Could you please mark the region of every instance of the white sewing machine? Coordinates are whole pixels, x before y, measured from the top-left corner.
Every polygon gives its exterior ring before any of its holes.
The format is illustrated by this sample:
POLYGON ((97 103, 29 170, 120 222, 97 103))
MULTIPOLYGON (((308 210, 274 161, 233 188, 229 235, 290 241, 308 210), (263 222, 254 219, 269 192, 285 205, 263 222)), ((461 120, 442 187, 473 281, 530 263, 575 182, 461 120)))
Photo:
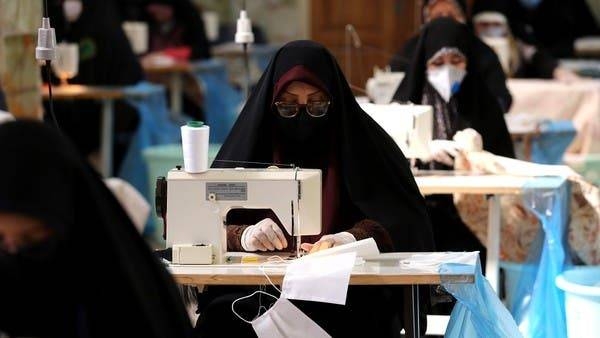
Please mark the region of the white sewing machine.
POLYGON ((225 262, 227 257, 226 230, 225 224, 228 212, 234 209, 271 209, 278 217, 288 234, 296 237, 319 234, 321 230, 321 171, 312 169, 237 169, 211 169, 204 173, 192 174, 176 169, 170 171, 167 178, 166 239, 167 247, 173 247, 176 256, 175 247, 184 244, 199 246, 208 253, 212 252, 212 258, 198 259, 205 264, 220 264, 225 262))
POLYGON ((391 72, 389 68, 382 70, 376 66, 374 69, 373 77, 369 78, 366 83, 366 90, 367 94, 372 101, 377 104, 387 104, 391 102, 395 93, 406 74, 403 72, 391 72))
POLYGON ((402 105, 397 103, 385 104, 381 104, 361 103, 361 108, 377 122, 392 138, 398 145, 406 157, 410 159, 422 159, 426 158, 430 155, 429 144, 432 140, 433 116, 433 110, 431 106, 419 105, 402 105))

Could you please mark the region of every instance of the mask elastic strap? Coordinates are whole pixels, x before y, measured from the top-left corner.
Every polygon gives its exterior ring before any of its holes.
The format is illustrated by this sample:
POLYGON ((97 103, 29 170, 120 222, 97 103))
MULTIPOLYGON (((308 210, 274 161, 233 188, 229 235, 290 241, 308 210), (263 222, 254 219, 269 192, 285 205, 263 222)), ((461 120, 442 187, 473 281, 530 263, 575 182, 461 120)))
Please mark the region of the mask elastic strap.
POLYGON ((281 263, 285 264, 287 263, 284 259, 279 256, 272 256, 268 257, 267 262, 263 263, 259 266, 259 268, 272 287, 276 290, 281 294, 281 290, 273 283, 271 279, 268 275, 265 270, 265 266, 264 265, 268 263, 281 263))
POLYGON ((241 315, 236 312, 234 307, 236 303, 243 300, 248 299, 256 295, 257 294, 263 294, 272 297, 273 299, 278 300, 278 298, 271 294, 263 291, 258 290, 247 296, 241 297, 233 301, 231 305, 231 310, 235 316, 236 316, 241 320, 249 324, 252 324, 252 321, 251 321, 244 319, 241 315))

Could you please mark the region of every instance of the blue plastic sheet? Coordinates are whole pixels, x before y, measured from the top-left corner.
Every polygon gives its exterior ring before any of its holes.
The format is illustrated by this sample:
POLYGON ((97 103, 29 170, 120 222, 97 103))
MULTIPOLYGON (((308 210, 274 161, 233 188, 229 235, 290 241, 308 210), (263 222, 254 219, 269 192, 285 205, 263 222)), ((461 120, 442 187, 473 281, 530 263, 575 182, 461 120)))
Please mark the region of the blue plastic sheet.
POLYGON ((562 158, 566 150, 576 136, 576 130, 571 120, 561 120, 559 121, 545 121, 540 127, 541 134, 532 140, 532 144, 531 161, 536 163, 545 164, 562 164, 562 158))
POLYGON ((256 63, 259 69, 263 71, 266 69, 272 58, 280 47, 275 45, 254 45, 252 52, 252 58, 256 63))
POLYGON ((538 239, 531 247, 527 264, 536 268, 524 269, 519 278, 514 298, 515 302, 509 305, 510 309, 524 336, 528 338, 563 338, 567 336, 564 303, 564 292, 555 286, 555 278, 571 263, 566 248, 566 232, 568 221, 569 193, 569 184, 565 179, 557 177, 534 178, 528 185, 523 197, 525 205, 539 218, 543 228, 538 235, 538 239))
MULTIPOLYGON (((445 336, 447 338, 459 338, 484 337, 489 338, 522 337, 515 322, 511 315, 500 300, 487 280, 482 274, 479 260, 478 258, 475 268, 475 284, 455 284, 442 281, 443 287, 456 298, 457 302, 452 312, 445 336)), ((439 272, 452 274, 473 271, 472 265, 454 263, 442 264, 439 272)))
POLYGON ((192 68, 197 81, 203 85, 205 97, 204 111, 206 118, 205 122, 210 128, 210 142, 222 144, 225 140, 237 118, 240 106, 243 100, 243 94, 234 88, 229 83, 224 60, 214 59, 205 60, 194 63, 192 68))
POLYGON ((148 170, 142 154, 143 150, 151 146, 174 143, 180 143, 180 134, 179 127, 170 121, 165 88, 159 85, 143 82, 134 86, 128 87, 126 91, 127 102, 137 109, 139 117, 139 125, 132 139, 119 172, 119 177, 125 180, 131 184, 148 200, 150 195, 148 189, 148 170))

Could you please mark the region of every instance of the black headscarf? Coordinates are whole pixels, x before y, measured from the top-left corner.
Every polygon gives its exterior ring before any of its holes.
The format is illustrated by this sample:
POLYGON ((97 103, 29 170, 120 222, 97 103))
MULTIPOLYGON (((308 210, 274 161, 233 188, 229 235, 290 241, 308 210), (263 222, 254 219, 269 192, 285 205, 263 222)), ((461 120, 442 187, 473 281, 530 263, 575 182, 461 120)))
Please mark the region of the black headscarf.
POLYGON ((556 0, 542 0, 537 7, 530 9, 522 5, 520 0, 505 0, 510 3, 508 18, 514 35, 521 40, 527 43, 544 47, 556 58, 565 58, 574 56, 574 42, 577 38, 600 34, 600 28, 588 5, 587 0, 570 0, 566 1, 556 0))
POLYGON ((0 155, 5 165, 0 166, 0 212, 19 214, 37 219, 54 231, 54 235, 42 244, 27 248, 15 255, 0 252, 0 330, 16 336, 67 337, 109 337, 115 335, 133 337, 191 337, 191 324, 174 283, 166 270, 150 250, 114 197, 101 180, 79 157, 71 145, 52 128, 35 122, 12 122, 0 126, 0 155))
MULTIPOLYGON (((277 153, 284 155, 294 150, 304 149, 295 154, 295 158, 283 158, 301 165, 305 162, 310 165, 313 158, 322 156, 309 154, 326 154, 325 159, 317 168, 324 171, 324 187, 331 167, 335 166, 341 183, 337 187, 341 203, 339 211, 355 208, 366 218, 376 221, 387 230, 393 242, 395 251, 425 251, 433 249, 431 228, 422 197, 417 187, 405 157, 391 138, 358 105, 341 70, 332 55, 320 44, 310 41, 294 41, 285 45, 277 52, 249 98, 230 134, 215 160, 225 160, 271 162, 277 158, 277 153), (299 65, 305 68, 322 83, 330 97, 331 105, 327 115, 325 133, 315 136, 317 144, 307 142, 300 145, 287 142, 281 137, 282 129, 287 128, 286 132, 293 132, 293 126, 284 126, 277 122, 280 118, 273 109, 274 89, 280 78, 299 65)), ((215 166, 224 167, 225 163, 215 162, 215 166)))
MULTIPOLYGON (((559 66, 559 62, 542 46, 536 45, 536 52, 532 55, 530 59, 526 59, 522 54, 520 64, 510 76, 514 78, 541 78, 552 79, 554 70, 559 66)), ((510 1, 504 0, 479 0, 474 3, 472 10, 472 16, 485 12, 495 12, 504 15, 507 20, 507 25, 510 30, 511 35, 515 38, 514 31, 519 29, 516 21, 510 19, 513 12, 510 1)), ((516 38, 520 43, 522 39, 516 38)))
POLYGON ((440 18, 432 21, 424 27, 421 33, 414 56, 404 79, 394 96, 394 100, 402 102, 410 101, 417 104, 422 102, 424 89, 428 83, 426 72, 426 62, 438 51, 444 47, 458 48, 467 58, 467 74, 462 83, 459 91, 455 96, 458 112, 463 124, 462 127, 470 127, 482 134, 484 149, 501 156, 514 157, 513 145, 504 120, 502 109, 481 78, 472 50, 473 40, 467 26, 448 18, 440 18))
POLYGON ((142 69, 121 26, 118 11, 113 0, 82 0, 83 8, 80 16, 75 22, 68 22, 64 17, 62 5, 63 0, 49 0, 49 14, 54 28, 55 26, 57 42, 63 41, 77 43, 79 47, 79 67, 78 74, 68 82, 74 84, 101 85, 130 85, 141 81, 144 77, 142 69))
MULTIPOLYGON (((473 59, 477 65, 479 73, 484 82, 497 100, 505 113, 509 110, 512 104, 512 97, 507 87, 505 74, 498 58, 494 51, 474 34, 471 34, 471 51, 475 58, 473 59)), ((425 26, 423 26, 418 34, 407 40, 402 48, 397 51, 389 63, 392 71, 406 72, 416 51, 420 36, 425 26)), ((462 0, 454 1, 462 10, 467 18, 467 10, 466 3, 462 0)), ((423 1, 422 15, 423 23, 425 22, 425 7, 430 1, 423 1)))
MULTIPOLYGON (((206 34, 203 20, 197 7, 189 0, 145 0, 145 6, 152 4, 161 4, 171 6, 173 10, 174 20, 177 26, 182 29, 182 41, 191 48, 191 60, 197 60, 210 58, 210 45, 206 34)), ((151 34, 155 33, 160 28, 154 22, 152 18, 146 17, 146 21, 150 24, 151 34)))

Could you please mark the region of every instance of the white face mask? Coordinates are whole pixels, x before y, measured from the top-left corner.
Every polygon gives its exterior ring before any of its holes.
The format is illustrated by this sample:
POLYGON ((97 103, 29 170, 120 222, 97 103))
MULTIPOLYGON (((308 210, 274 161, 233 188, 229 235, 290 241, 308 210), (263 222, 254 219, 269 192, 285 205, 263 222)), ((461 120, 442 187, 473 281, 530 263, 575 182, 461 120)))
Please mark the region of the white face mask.
POLYGON ((276 302, 265 313, 251 321, 242 318, 234 309, 236 302, 253 296, 258 293, 262 293, 271 297, 277 298, 269 294, 261 291, 256 291, 252 295, 240 298, 232 303, 232 310, 235 315, 242 320, 252 325, 255 332, 259 338, 302 338, 306 337, 317 338, 330 338, 331 336, 316 323, 288 300, 282 297, 278 298, 276 302))
POLYGON ((83 9, 83 5, 81 1, 77 0, 67 0, 63 2, 63 11, 65 18, 68 22, 73 22, 78 20, 81 14, 83 9))
POLYGON ((270 309, 261 316, 252 321, 252 327, 259 338, 302 338, 306 337, 317 338, 330 338, 331 336, 316 323, 301 311, 288 300, 281 296, 270 309))
POLYGON ((459 91, 461 83, 466 75, 466 70, 459 68, 455 66, 446 64, 433 70, 427 70, 427 78, 429 82, 436 90, 446 102, 449 102, 451 97, 459 91))
POLYGON ((481 37, 483 38, 487 37, 496 38, 504 37, 506 35, 507 31, 506 27, 504 26, 493 26, 495 27, 491 27, 487 28, 481 32, 481 37))

